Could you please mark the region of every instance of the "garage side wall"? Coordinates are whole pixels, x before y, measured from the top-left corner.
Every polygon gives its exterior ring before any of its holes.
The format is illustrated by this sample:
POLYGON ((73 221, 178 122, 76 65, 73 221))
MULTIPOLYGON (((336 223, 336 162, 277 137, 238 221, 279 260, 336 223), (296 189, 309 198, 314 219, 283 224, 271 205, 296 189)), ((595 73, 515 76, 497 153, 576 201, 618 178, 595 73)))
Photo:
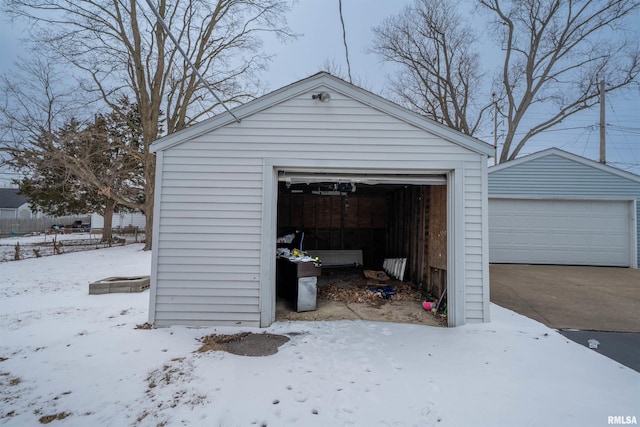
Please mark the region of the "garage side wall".
MULTIPOLYGON (((549 155, 496 171, 490 171, 488 180, 489 198, 493 196, 545 197, 572 198, 619 198, 636 199, 636 241, 640 246, 640 231, 637 226, 637 219, 640 214, 640 187, 639 183, 594 167, 577 162, 555 154, 549 155)), ((640 265, 640 250, 637 251, 638 265, 640 265)))
POLYGON ((263 166, 268 159, 288 159, 331 168, 382 170, 398 173, 409 171, 441 171, 443 164, 462 164, 464 197, 465 247, 462 260, 464 276, 455 279, 464 289, 464 318, 466 322, 479 322, 487 318, 488 302, 488 285, 484 279, 489 259, 482 256, 482 175, 485 156, 438 137, 329 88, 314 89, 331 92, 331 102, 319 102, 311 99, 311 93, 298 96, 242 119, 241 123, 232 123, 163 151, 158 200, 156 251, 156 296, 152 311, 157 326, 177 324, 200 325, 260 326, 260 305, 263 166))

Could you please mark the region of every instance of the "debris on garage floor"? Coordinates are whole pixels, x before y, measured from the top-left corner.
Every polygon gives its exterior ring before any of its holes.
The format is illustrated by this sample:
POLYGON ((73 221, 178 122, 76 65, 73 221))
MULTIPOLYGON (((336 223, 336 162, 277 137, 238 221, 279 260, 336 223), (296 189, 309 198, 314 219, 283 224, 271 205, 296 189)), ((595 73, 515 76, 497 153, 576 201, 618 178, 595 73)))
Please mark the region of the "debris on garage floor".
POLYGON ((394 280, 376 281, 368 278, 363 274, 362 270, 355 269, 346 273, 336 275, 330 273, 326 276, 324 272, 318 283, 318 291, 317 298, 322 299, 354 303, 368 303, 372 305, 379 305, 385 302, 384 299, 391 299, 394 301, 420 301, 421 297, 421 293, 413 283, 394 280), (391 288, 396 292, 386 298, 382 294, 384 288, 391 288))
POLYGON ((363 270, 359 268, 339 268, 335 269, 323 269, 322 274, 318 279, 317 294, 317 310, 298 313, 290 309, 284 301, 278 301, 276 320, 326 320, 357 319, 375 321, 384 321, 435 325, 446 326, 446 315, 441 311, 436 314, 425 310, 422 306, 425 297, 415 284, 388 278, 390 280, 375 280, 365 277, 363 270), (382 291, 392 288, 395 292, 385 298, 382 291))

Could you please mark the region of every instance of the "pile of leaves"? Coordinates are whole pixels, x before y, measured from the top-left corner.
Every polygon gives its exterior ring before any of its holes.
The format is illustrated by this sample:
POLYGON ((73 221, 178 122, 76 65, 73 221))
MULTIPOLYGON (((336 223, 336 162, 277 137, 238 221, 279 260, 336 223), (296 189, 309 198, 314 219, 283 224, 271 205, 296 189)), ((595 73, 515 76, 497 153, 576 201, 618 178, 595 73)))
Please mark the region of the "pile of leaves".
POLYGON ((232 342, 240 341, 252 333, 246 332, 231 335, 215 334, 208 335, 198 339, 202 344, 202 345, 197 352, 218 351, 226 351, 226 345, 232 342))
POLYGON ((378 283, 370 280, 363 279, 354 281, 331 283, 319 286, 317 290, 317 297, 320 299, 345 302, 348 303, 365 303, 377 305, 386 300, 375 290, 387 285, 397 291, 395 294, 389 296, 389 301, 405 301, 412 300, 417 301, 421 300, 421 292, 410 282, 391 281, 378 283))
POLYGON ((136 325, 135 329, 137 329, 148 330, 153 329, 153 325, 147 322, 144 322, 146 323, 136 325))
POLYGON ((71 415, 70 413, 63 412, 56 414, 52 415, 48 415, 40 417, 39 422, 42 424, 47 424, 52 422, 53 421, 58 420, 62 420, 66 418, 71 415))

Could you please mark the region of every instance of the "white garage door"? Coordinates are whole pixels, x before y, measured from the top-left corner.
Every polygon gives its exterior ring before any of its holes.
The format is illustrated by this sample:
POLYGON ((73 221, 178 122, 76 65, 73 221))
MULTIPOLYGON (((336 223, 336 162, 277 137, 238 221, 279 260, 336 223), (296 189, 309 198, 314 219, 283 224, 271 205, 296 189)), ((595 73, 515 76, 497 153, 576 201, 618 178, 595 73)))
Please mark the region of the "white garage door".
POLYGON ((631 211, 629 202, 615 201, 500 199, 489 199, 489 232, 490 262, 500 263, 551 264, 613 266, 630 266, 631 252, 631 211))

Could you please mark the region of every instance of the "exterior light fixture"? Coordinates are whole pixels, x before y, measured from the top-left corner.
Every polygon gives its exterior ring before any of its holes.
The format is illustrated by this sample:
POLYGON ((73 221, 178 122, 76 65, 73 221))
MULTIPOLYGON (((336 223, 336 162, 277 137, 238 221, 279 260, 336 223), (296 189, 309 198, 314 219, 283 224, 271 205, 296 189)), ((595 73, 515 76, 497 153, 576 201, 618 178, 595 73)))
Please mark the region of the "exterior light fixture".
POLYGON ((320 92, 320 93, 312 95, 312 99, 316 100, 320 100, 322 102, 326 102, 330 101, 331 97, 331 95, 327 92, 320 92))

